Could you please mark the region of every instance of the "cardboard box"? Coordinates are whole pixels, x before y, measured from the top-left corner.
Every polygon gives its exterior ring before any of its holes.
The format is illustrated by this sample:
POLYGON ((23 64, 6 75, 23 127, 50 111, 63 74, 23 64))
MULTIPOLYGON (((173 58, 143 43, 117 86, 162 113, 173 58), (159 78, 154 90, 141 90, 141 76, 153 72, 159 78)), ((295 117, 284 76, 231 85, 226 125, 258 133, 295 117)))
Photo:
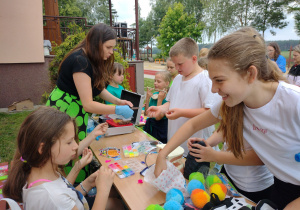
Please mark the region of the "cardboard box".
POLYGON ((18 102, 15 102, 9 106, 8 107, 8 111, 12 111, 14 110, 18 111, 29 110, 33 110, 34 106, 33 102, 30 99, 26 99, 18 102))
MULTIPOLYGON (((142 110, 144 99, 144 95, 141 95, 137 93, 131 92, 127 90, 122 90, 121 99, 127 100, 131 102, 132 103, 134 107, 140 107, 136 110, 132 110, 134 111, 131 121, 133 124, 134 125, 119 127, 110 127, 108 128, 106 134, 105 132, 105 136, 110 136, 123 134, 132 133, 135 129, 135 125, 139 125, 140 118, 142 110)), ((99 121, 97 121, 94 119, 95 124, 99 124, 99 121)))

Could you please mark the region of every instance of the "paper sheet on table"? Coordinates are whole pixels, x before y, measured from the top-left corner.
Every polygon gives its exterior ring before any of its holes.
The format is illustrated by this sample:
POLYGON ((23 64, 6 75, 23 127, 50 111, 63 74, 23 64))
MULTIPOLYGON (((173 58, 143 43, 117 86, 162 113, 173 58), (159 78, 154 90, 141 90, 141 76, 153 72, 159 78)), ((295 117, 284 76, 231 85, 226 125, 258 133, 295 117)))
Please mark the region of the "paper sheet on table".
POLYGON ((183 193, 184 197, 188 197, 189 196, 186 188, 186 183, 185 179, 182 174, 173 164, 168 161, 167 162, 167 169, 165 170, 156 178, 154 174, 155 165, 152 165, 146 173, 145 176, 144 180, 149 183, 155 186, 160 190, 166 193, 171 189, 174 188, 178 189, 183 193))

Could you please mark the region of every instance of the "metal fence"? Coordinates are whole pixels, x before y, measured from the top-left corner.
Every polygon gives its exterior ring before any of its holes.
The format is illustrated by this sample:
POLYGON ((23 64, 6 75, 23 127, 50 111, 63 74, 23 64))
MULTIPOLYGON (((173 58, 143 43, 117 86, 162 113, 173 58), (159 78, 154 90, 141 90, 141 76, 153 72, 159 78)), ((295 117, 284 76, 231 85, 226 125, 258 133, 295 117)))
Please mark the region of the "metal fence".
MULTIPOLYGON (((88 31, 93 25, 88 25, 86 18, 78 17, 56 16, 49 16, 45 15, 43 18, 43 22, 44 40, 50 40, 53 46, 55 46, 54 41, 58 46, 64 41, 67 36, 76 33, 77 28, 73 27, 69 27, 71 23, 81 27, 84 31, 88 31)), ((132 60, 135 54, 134 49, 136 49, 136 28, 112 27, 116 31, 118 43, 122 50, 121 53, 124 59, 132 60)))

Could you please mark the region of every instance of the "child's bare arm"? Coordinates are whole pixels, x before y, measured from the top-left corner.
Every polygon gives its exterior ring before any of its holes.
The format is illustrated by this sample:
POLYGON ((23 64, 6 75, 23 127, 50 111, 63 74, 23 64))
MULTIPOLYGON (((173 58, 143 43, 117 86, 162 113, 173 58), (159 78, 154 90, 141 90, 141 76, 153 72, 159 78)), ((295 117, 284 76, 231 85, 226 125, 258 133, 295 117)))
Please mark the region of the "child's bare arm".
POLYGON ((192 118, 206 111, 207 110, 209 110, 209 108, 204 108, 192 109, 188 109, 174 108, 167 111, 166 116, 168 119, 173 120, 180 118, 178 117, 192 118))
POLYGON ((198 162, 216 162, 220 164, 241 165, 239 166, 259 165, 263 165, 263 163, 253 150, 248 150, 243 154, 243 158, 236 158, 231 151, 218 151, 214 150, 211 146, 214 146, 223 141, 223 137, 222 132, 214 132, 212 136, 211 136, 205 141, 206 145, 206 147, 204 147, 198 144, 191 144, 194 142, 193 139, 189 139, 188 143, 188 147, 191 152, 192 155, 197 158, 199 158, 195 160, 198 162), (196 147, 198 149, 193 149, 192 147, 196 147))
POLYGON ((84 139, 79 143, 78 151, 77 154, 80 155, 82 154, 83 149, 89 147, 93 140, 95 140, 97 136, 103 135, 107 131, 108 125, 107 123, 104 123, 97 125, 91 133, 84 139))
POLYGON ((83 149, 82 158, 76 162, 69 173, 67 177, 66 177, 68 181, 72 184, 74 184, 77 177, 81 169, 91 162, 92 160, 93 154, 91 150, 87 148, 83 149))
POLYGON ((214 117, 210 110, 207 111, 189 120, 181 126, 173 136, 168 142, 167 144, 158 154, 155 167, 155 176, 158 177, 161 172, 166 169, 166 159, 168 155, 169 154, 187 139, 191 136, 196 132, 200 130, 209 126, 213 125, 219 121, 218 119, 214 117))
POLYGON ((163 105, 162 104, 163 100, 166 98, 167 92, 165 88, 163 90, 159 91, 157 102, 157 106, 163 105))
POLYGON ((101 167, 100 167, 98 175, 95 181, 96 186, 97 188, 97 192, 101 192, 99 193, 97 193, 94 204, 92 209, 98 210, 105 210, 107 203, 108 199, 112 184, 113 184, 114 176, 115 176, 114 172, 110 169, 103 166, 101 167))
POLYGON ((147 87, 147 91, 145 103, 145 115, 149 107, 150 98, 152 97, 153 93, 151 92, 152 90, 152 88, 147 87))
POLYGON ((149 109, 147 111, 147 116, 149 117, 153 117, 157 120, 160 120, 165 114, 168 111, 170 103, 168 102, 166 102, 166 103, 160 106, 153 106, 149 107, 149 109))
MULTIPOLYGON (((231 151, 217 151, 208 145, 208 146, 204 147, 199 150, 196 151, 199 153, 194 153, 195 150, 191 149, 191 155, 192 155, 197 158, 202 158, 200 159, 196 159, 197 162, 216 162, 220 164, 226 164, 244 166, 260 165, 264 165, 264 164, 256 154, 254 150, 250 150, 246 151, 243 155, 243 158, 236 158, 231 151)), ((197 146, 196 143, 195 146, 197 146)))
POLYGON ((287 205, 284 209, 285 210, 289 210, 300 209, 300 198, 298 198, 294 200, 287 205))

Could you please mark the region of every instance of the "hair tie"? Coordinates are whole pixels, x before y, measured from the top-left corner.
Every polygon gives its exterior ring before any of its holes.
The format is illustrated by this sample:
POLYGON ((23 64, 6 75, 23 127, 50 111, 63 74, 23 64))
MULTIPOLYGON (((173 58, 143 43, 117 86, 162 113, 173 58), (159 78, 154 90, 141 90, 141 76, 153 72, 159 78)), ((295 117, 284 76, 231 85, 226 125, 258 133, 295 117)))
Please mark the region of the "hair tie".
POLYGON ((22 157, 21 155, 20 159, 22 162, 27 163, 27 161, 22 158, 22 157))
POLYGON ((256 38, 257 35, 253 35, 253 38, 256 38))

